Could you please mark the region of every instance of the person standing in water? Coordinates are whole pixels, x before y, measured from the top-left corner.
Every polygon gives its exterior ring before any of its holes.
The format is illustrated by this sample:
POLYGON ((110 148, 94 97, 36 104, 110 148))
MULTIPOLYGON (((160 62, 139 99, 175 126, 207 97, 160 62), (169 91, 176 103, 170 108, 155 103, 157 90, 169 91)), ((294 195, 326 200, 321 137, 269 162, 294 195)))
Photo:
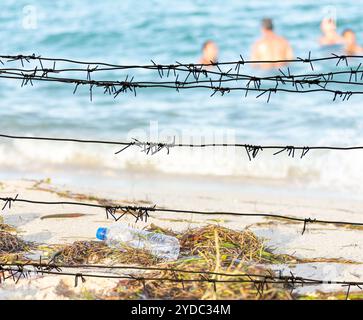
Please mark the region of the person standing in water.
POLYGON ((349 55, 353 55, 362 54, 363 52, 363 48, 360 46, 358 44, 356 40, 356 35, 353 30, 349 29, 347 29, 343 31, 343 37, 345 46, 344 49, 346 54, 349 55))
POLYGON ((202 55, 199 61, 200 64, 206 64, 217 63, 218 61, 218 48, 216 44, 216 43, 211 40, 208 40, 203 44, 202 49, 202 55))
MULTIPOLYGON (((262 37, 253 45, 252 52, 252 60, 264 61, 281 60, 288 60, 293 59, 293 50, 290 44, 285 38, 280 36, 275 33, 272 20, 268 18, 262 19, 262 37)), ((286 64, 285 62, 277 62, 273 63, 262 63, 258 65, 259 67, 266 68, 280 67, 286 64)))
POLYGON ((341 45, 343 42, 343 38, 337 33, 336 29, 337 29, 335 20, 331 18, 324 18, 321 23, 321 27, 322 35, 319 40, 320 45, 323 46, 328 46, 341 45))

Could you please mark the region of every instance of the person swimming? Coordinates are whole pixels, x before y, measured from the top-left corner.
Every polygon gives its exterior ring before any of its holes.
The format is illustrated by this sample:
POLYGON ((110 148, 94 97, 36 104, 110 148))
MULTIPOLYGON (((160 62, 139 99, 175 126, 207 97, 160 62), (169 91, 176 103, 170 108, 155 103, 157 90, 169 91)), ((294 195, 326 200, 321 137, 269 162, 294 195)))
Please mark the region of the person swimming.
POLYGON ((200 64, 204 64, 217 63, 218 61, 218 48, 216 44, 216 43, 211 40, 208 40, 203 44, 202 49, 202 55, 199 61, 200 64))
POLYGON ((363 47, 359 46, 356 40, 356 35, 352 29, 347 29, 343 31, 343 38, 345 46, 344 49, 346 54, 351 55, 362 54, 363 52, 363 47))
POLYGON ((322 35, 319 40, 320 45, 323 46, 330 46, 339 45, 343 44, 343 38, 337 33, 336 29, 337 29, 335 20, 331 18, 324 18, 321 23, 321 27, 322 35))
MULTIPOLYGON (((273 30, 273 23, 271 19, 267 18, 262 20, 262 38, 256 41, 252 48, 252 52, 251 59, 260 61, 265 60, 265 61, 280 60, 288 60, 293 59, 293 52, 292 48, 289 43, 286 39, 276 34, 273 30)), ((264 63, 258 64, 259 67, 264 68, 273 68, 282 66, 287 63, 281 62, 276 63, 264 63)))

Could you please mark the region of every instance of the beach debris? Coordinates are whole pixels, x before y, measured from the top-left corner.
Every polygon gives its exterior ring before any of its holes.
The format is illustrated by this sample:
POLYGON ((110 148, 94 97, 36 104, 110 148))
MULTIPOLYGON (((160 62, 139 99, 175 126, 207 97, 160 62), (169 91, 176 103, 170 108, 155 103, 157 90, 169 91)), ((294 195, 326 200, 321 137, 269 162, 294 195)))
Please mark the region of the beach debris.
POLYGON ((4 231, 11 232, 17 230, 14 227, 5 223, 4 224, 4 219, 1 215, 0 217, 0 231, 4 231))
POLYGON ((206 227, 191 229, 184 233, 180 238, 182 254, 191 256, 203 254, 212 255, 216 254, 214 243, 214 235, 216 231, 219 238, 219 251, 222 257, 226 262, 230 261, 232 257, 246 262, 250 261, 270 263, 281 263, 296 260, 292 257, 287 255, 281 255, 273 254, 272 251, 265 247, 264 242, 251 231, 247 229, 242 231, 236 231, 224 227, 213 225, 207 225, 206 227))
MULTIPOLYGON (((185 255, 174 262, 157 264, 162 270, 147 271, 134 280, 121 280, 116 287, 103 298, 108 299, 293 299, 292 290, 279 283, 273 283, 266 281, 252 281, 251 274, 260 279, 264 279, 274 273, 267 268, 253 266, 251 262, 257 263, 265 261, 261 253, 265 250, 262 243, 252 232, 245 230, 240 232, 217 226, 205 226, 205 227, 188 230, 179 236, 182 248, 185 255), (231 276, 219 275, 223 272, 234 275, 233 279, 241 280, 234 282, 222 281, 231 280, 231 276), (183 273, 175 270, 187 270, 191 273, 183 273), (198 274, 198 272, 210 272, 210 274, 198 274), (157 278, 169 279, 169 281, 161 281, 157 278)), ((273 258, 277 260, 281 258, 277 255, 273 258)))
MULTIPOLYGON (((54 291, 56 294, 65 298, 76 300, 96 300, 98 297, 98 290, 92 289, 94 290, 91 290, 83 286, 78 290, 76 291, 71 280, 69 279, 61 279, 57 285, 55 286, 54 291)), ((101 292, 104 291, 103 289, 101 292)))
MULTIPOLYGON (((14 263, 9 270, 3 264, 3 271, 15 275, 16 283, 22 278, 26 278, 33 272, 23 266, 34 267, 33 273, 46 275, 49 271, 54 274, 74 275, 74 286, 87 281, 87 277, 108 278, 108 273, 102 273, 94 275, 80 272, 70 273, 62 273, 62 269, 68 264, 75 268, 96 267, 90 265, 96 262, 99 268, 104 268, 130 270, 120 274, 122 278, 112 290, 97 290, 90 292, 86 287, 82 286, 85 292, 66 291, 71 297, 79 299, 263 299, 317 299, 322 296, 318 290, 316 295, 309 295, 299 294, 295 289, 301 286, 310 285, 320 285, 320 280, 313 280, 296 276, 291 272, 285 275, 282 270, 276 271, 271 270, 271 264, 295 263, 299 261, 292 256, 276 254, 264 246, 264 241, 247 229, 238 231, 219 226, 209 225, 199 228, 190 229, 180 233, 161 228, 155 225, 149 225, 149 229, 156 233, 171 233, 180 240, 182 255, 175 261, 164 261, 156 259, 150 254, 140 249, 128 248, 116 250, 107 246, 101 242, 91 241, 77 241, 69 245, 53 245, 53 256, 50 260, 41 258, 37 261, 26 259, 2 259, 0 254, 0 263, 14 263)), ((359 299, 361 295, 350 292, 351 287, 362 289, 359 282, 346 282, 347 290, 344 299, 359 299)), ((28 244, 20 239, 19 246, 8 246, 8 251, 26 250, 28 244)), ((323 296, 330 299, 341 298, 343 294, 329 293, 323 296)), ((17 241, 17 237, 5 232, 10 242, 17 241)))
POLYGON ((174 231, 171 229, 163 228, 152 223, 145 228, 146 230, 151 232, 160 233, 171 236, 177 237, 180 233, 178 233, 174 231))
POLYGON ((2 231, 0 224, 0 263, 4 263, 11 262, 9 263, 17 262, 26 260, 24 256, 25 252, 29 251, 32 245, 32 244, 21 239, 17 236, 12 234, 7 231, 12 231, 15 229, 10 226, 5 225, 5 229, 6 231, 2 231))
MULTIPOLYGON (((162 299, 166 300, 179 299, 195 299, 199 300, 216 299, 255 299, 278 300, 282 299, 289 300, 294 297, 290 290, 288 290, 278 283, 265 283, 263 289, 261 285, 257 285, 253 282, 248 282, 249 278, 248 275, 237 278, 241 281, 231 282, 221 282, 232 278, 224 276, 214 276, 208 277, 185 274, 181 275, 176 272, 168 271, 157 272, 148 272, 147 277, 155 278, 155 280, 142 281, 125 280, 120 281, 116 287, 107 295, 102 299, 162 299), (176 279, 174 281, 161 281, 157 279, 158 278, 176 279), (204 280, 199 282, 190 280, 204 280)), ((183 267, 189 270, 200 270, 203 265, 202 261, 196 262, 189 261, 188 263, 174 265, 165 267, 183 267)), ((264 275, 265 270, 251 267, 240 269, 236 268, 231 272, 237 274, 243 271, 253 274, 259 274, 264 275)))
POLYGON ((124 224, 115 223, 108 227, 99 227, 95 236, 109 246, 117 249, 126 246, 147 251, 158 258, 166 260, 175 260, 179 257, 180 247, 179 240, 175 237, 158 232, 153 232, 142 229, 138 229, 124 224))
POLYGON ((67 245, 56 253, 53 257, 53 262, 57 263, 60 262, 68 264, 77 264, 94 263, 106 258, 109 253, 108 247, 102 243, 94 241, 77 241, 72 244, 67 245))
POLYGON ((0 254, 5 253, 13 253, 25 251, 27 247, 27 243, 23 240, 18 237, 17 236, 5 231, 0 231, 0 254))
POLYGON ((48 219, 55 219, 72 218, 77 218, 85 216, 89 216, 92 214, 76 213, 66 213, 64 214, 53 214, 47 215, 40 217, 41 220, 48 219))
POLYGON ((161 261, 144 250, 126 247, 119 249, 108 247, 105 243, 97 241, 77 241, 72 244, 66 246, 59 250, 53 255, 52 262, 55 263, 63 263, 72 265, 92 263, 107 263, 111 262, 116 263, 137 264, 142 265, 150 265, 161 261))
POLYGON ((15 234, 16 228, 10 225, 3 223, 2 217, 0 217, 0 263, 8 262, 25 261, 25 253, 29 251, 33 246, 31 242, 24 241, 15 234))
POLYGON ((14 227, 4 223, 1 223, 1 220, 0 223, 0 231, 3 231, 12 232, 16 230, 14 227))

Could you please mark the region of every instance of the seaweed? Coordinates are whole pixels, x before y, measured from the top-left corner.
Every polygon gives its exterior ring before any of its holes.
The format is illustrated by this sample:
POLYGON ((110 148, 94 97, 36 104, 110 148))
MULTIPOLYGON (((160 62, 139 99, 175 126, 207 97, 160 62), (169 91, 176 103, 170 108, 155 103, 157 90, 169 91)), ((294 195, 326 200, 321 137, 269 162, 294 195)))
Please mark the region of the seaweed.
MULTIPOLYGON (((241 235, 237 232, 225 228, 208 226, 200 229, 189 230, 181 236, 181 243, 183 251, 197 256, 178 259, 177 261, 158 264, 158 267, 175 270, 148 271, 142 276, 153 279, 148 281, 136 280, 121 280, 117 285, 104 299, 292 299, 292 294, 280 284, 266 284, 263 292, 252 282, 215 282, 211 281, 195 282, 187 280, 201 279, 198 271, 202 272, 209 271, 216 273, 225 273, 238 275, 239 280, 248 280, 248 276, 239 276, 244 273, 263 275, 272 275, 270 270, 245 264, 249 261, 254 260, 261 261, 260 254, 263 247, 257 238, 251 232, 241 235), (183 269, 197 273, 184 273, 176 272, 175 269, 183 269), (157 278, 175 279, 179 281, 161 281, 157 278), (224 256, 229 256, 230 264, 226 264, 224 256), (241 244, 248 247, 241 251, 241 244)), ((231 280, 230 276, 211 274, 208 279, 215 280, 231 280)))
POLYGON ((16 262, 24 259, 24 253, 30 250, 32 246, 32 244, 23 240, 17 236, 10 233, 6 231, 0 231, 0 262, 3 263, 12 262, 16 262))
POLYGON ((127 247, 114 248, 106 245, 105 243, 97 241, 77 241, 72 244, 67 245, 57 251, 53 258, 53 262, 68 264, 73 265, 81 264, 104 263, 111 263, 118 262, 116 263, 134 264, 149 265, 157 263, 158 259, 153 256, 149 253, 143 250, 127 247))

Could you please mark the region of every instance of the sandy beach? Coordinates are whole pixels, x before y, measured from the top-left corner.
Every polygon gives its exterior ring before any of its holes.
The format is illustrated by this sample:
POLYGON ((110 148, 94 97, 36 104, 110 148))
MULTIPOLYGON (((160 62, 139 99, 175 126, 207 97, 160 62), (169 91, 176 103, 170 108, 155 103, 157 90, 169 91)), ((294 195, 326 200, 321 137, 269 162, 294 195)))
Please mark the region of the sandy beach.
MULTIPOLYGON (((88 175, 80 174, 71 186, 68 181, 56 178, 40 180, 25 179, 21 180, 2 180, 0 197, 13 197, 19 193, 19 198, 43 201, 80 201, 98 203, 103 198, 115 204, 152 206, 188 210, 225 211, 282 214, 297 217, 361 222, 363 202, 357 199, 339 197, 333 194, 295 188, 277 181, 260 181, 200 176, 189 177, 137 172, 126 172, 123 179, 98 179, 88 175), (107 180, 107 186, 103 183, 107 180)), ((268 266, 274 270, 280 270, 288 275, 291 270, 297 276, 326 280, 359 281, 363 280, 362 257, 363 240, 360 229, 333 225, 308 224, 305 232, 302 236, 303 223, 294 223, 263 218, 247 217, 235 217, 219 215, 203 216, 188 214, 152 213, 147 223, 139 221, 136 226, 142 228, 150 224, 179 231, 208 224, 216 224, 236 230, 243 230, 247 228, 263 239, 267 247, 271 248, 273 252, 291 255, 300 259, 300 263, 268 266)), ((115 222, 106 219, 104 210, 97 208, 90 208, 68 205, 57 205, 49 206, 16 202, 2 211, 4 223, 16 227, 19 235, 24 240, 46 245, 65 244, 80 240, 95 240, 95 232, 99 226, 107 226, 115 222), (78 217, 66 218, 53 215, 74 213, 78 217)), ((90 279, 74 288, 74 277, 46 275, 37 275, 26 279, 22 279, 16 284, 7 280, 0 288, 0 299, 86 299, 88 291, 103 296, 114 287, 118 280, 90 279)), ((300 293, 312 293, 318 290, 328 292, 346 290, 340 286, 324 284, 312 287, 308 286, 298 289, 300 293)), ((116 223, 124 223, 135 225, 135 218, 126 217, 116 223)), ((39 259, 40 252, 29 252, 29 259, 39 259)))

